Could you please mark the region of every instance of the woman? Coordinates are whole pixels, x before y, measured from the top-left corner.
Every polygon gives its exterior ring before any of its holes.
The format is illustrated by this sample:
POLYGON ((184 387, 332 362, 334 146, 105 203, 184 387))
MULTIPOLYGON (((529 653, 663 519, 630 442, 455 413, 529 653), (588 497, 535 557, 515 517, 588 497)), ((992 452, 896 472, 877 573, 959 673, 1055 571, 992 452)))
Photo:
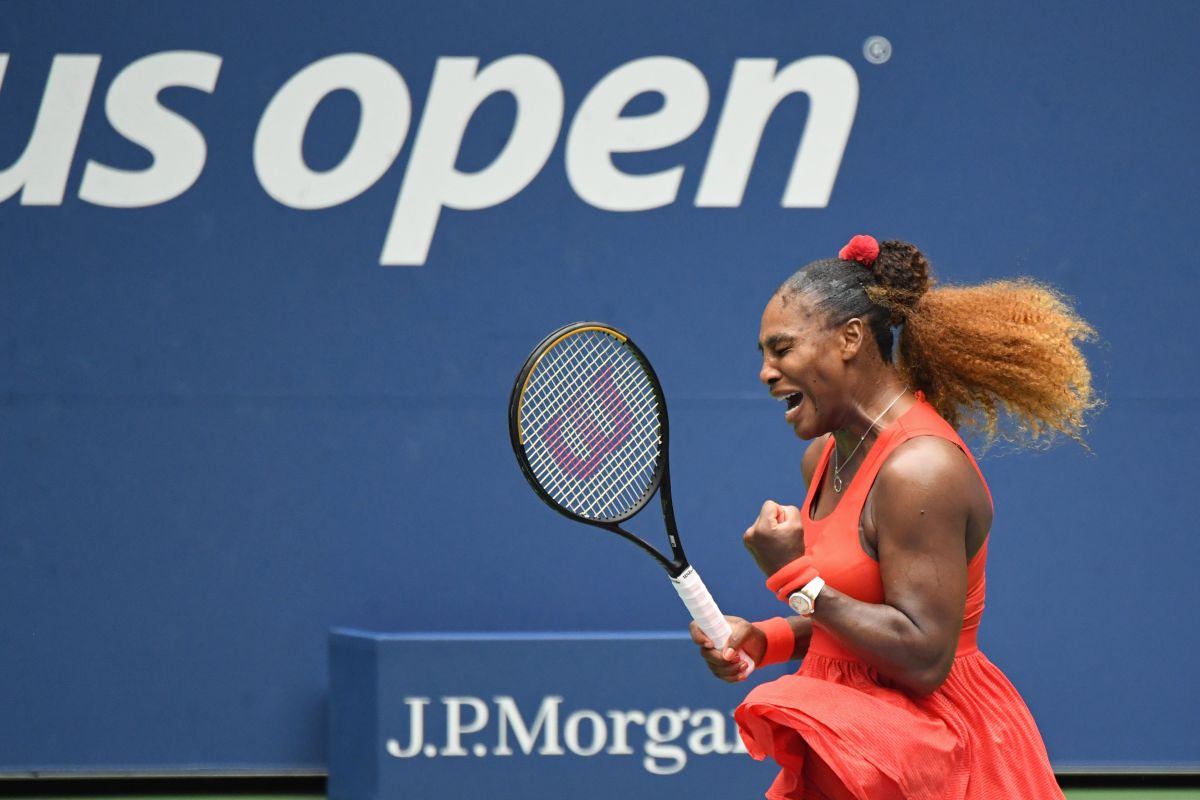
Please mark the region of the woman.
POLYGON ((761 322, 762 380, 787 407, 784 418, 801 439, 810 440, 801 468, 809 490, 801 509, 768 501, 743 539, 775 594, 800 614, 755 624, 730 617, 734 634, 722 653, 693 625, 692 634, 714 674, 730 682, 744 677, 735 650, 744 649, 759 665, 802 658, 799 672, 753 689, 735 714, 748 750, 757 758, 772 757, 782 767, 768 798, 1014 798, 1062 798, 1036 727, 1017 691, 975 645, 984 602, 984 568, 993 506, 982 474, 954 426, 979 428, 989 442, 999 436, 1022 443, 1041 443, 1060 433, 1080 440, 1085 413, 1095 406, 1087 365, 1076 344, 1093 332, 1057 294, 1028 280, 932 290, 928 261, 915 246, 857 235, 835 258, 810 263, 782 285, 767 304, 761 322))

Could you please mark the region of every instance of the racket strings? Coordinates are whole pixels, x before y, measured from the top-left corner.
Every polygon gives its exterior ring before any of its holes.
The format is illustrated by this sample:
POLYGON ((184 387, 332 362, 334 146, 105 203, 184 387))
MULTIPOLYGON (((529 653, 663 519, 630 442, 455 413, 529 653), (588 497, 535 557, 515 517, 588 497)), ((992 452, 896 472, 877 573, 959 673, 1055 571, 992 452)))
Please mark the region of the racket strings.
POLYGON ((654 427, 655 435, 649 447, 631 454, 625 468, 619 471, 612 471, 609 478, 598 487, 593 500, 588 506, 588 510, 598 510, 597 499, 603 497, 613 497, 618 500, 622 510, 628 510, 638 501, 653 478, 653 474, 658 462, 660 439, 657 435, 658 421, 653 391, 647 386, 645 390, 649 396, 643 399, 643 411, 636 424, 654 427))
MULTIPOLYGON (((564 502, 580 506, 575 512, 590 516, 609 516, 605 513, 607 505, 623 506, 615 512, 619 513, 635 504, 652 478, 656 459, 653 451, 638 454, 630 448, 622 457, 629 459, 620 471, 609 470, 592 483, 585 480, 568 480, 571 476, 564 470, 552 478, 546 488, 563 498, 564 502), (648 466, 651 472, 648 478, 642 478, 648 466)), ((634 358, 633 364, 626 363, 623 370, 616 375, 615 390, 605 396, 598 392, 583 394, 590 402, 577 404, 572 415, 566 418, 565 428, 578 427, 580 418, 600 410, 613 419, 614 406, 620 403, 627 423, 622 434, 636 426, 657 425, 657 418, 654 414, 656 404, 653 392, 645 379, 640 366, 634 358), (632 421, 623 403, 625 398, 636 398, 638 407, 632 421), (640 376, 645 384, 638 398, 631 392, 640 376)), ((544 435, 538 453, 544 457, 548 451, 544 435)), ((575 370, 574 379, 579 381, 581 370, 575 370)), ((606 365, 597 375, 601 376, 610 367, 606 365)), ((576 446, 591 444, 582 442, 576 437, 576 446)), ((614 433, 610 427, 604 432, 610 435, 614 433)), ((576 479, 590 476, 575 474, 576 479)), ((657 446, 657 435, 651 442, 657 446)), ((550 454, 556 456, 560 453, 551 450, 550 454)), ((558 373, 559 380, 563 377, 561 369, 558 373)))
MULTIPOLYGON (((587 334, 577 334, 557 345, 555 349, 546 354, 539 364, 539 371, 532 375, 524 396, 523 419, 527 424, 523 433, 529 429, 529 424, 540 425, 551 415, 559 412, 573 399, 569 394, 572 389, 582 387, 588 378, 596 372, 596 366, 603 359, 597 356, 595 348, 586 347, 587 342, 579 341, 587 334)), ((577 409, 577 413, 583 410, 581 404, 577 409)))
POLYGON ((583 517, 600 520, 620 517, 636 506, 652 483, 661 455, 660 408, 652 381, 636 355, 621 342, 603 331, 584 331, 567 336, 543 355, 527 382, 521 401, 521 432, 527 460, 538 483, 561 506, 583 517))
MULTIPOLYGON (((571 432, 572 437, 577 445, 591 444, 582 441, 582 436, 577 432, 582 418, 589 417, 597 411, 602 411, 610 421, 619 415, 614 413, 619 405, 625 419, 621 435, 634 428, 657 424, 657 417, 653 416, 656 410, 653 393, 649 386, 636 386, 639 371, 627 369, 618 375, 614 382, 615 392, 610 392, 602 399, 597 402, 598 393, 591 393, 590 398, 593 402, 586 405, 581 403, 577 404, 573 414, 563 419, 564 427, 571 432), (642 390, 637 403, 636 417, 630 418, 630 411, 623 404, 623 398, 631 397, 633 392, 638 389, 642 390)), ((617 433, 610 424, 604 432, 615 437, 617 433)), ((596 375, 604 377, 609 368, 606 367, 596 375)))
MULTIPOLYGON (((596 516, 601 514, 608 501, 618 509, 617 514, 623 513, 634 506, 652 479, 654 469, 657 465, 657 448, 643 452, 628 460, 621 471, 612 470, 602 482, 592 487, 576 486, 569 499, 581 503, 583 516, 596 516)), ((563 485, 564 481, 559 481, 557 485, 563 485)))
MULTIPOLYGON (((608 364, 592 375, 593 391, 579 394, 568 406, 567 414, 563 419, 572 435, 577 437, 584 434, 576 430, 584 419, 594 424, 596 411, 603 412, 600 420, 606 435, 618 435, 613 429, 624 418, 622 436, 629 431, 631 411, 637 415, 633 421, 644 426, 653 412, 653 394, 649 387, 638 387, 634 384, 640 376, 636 367, 632 370, 627 363, 613 376, 612 364, 608 364), (642 392, 637 409, 630 409, 625 402, 634 397, 633 392, 640 388, 642 392), (614 379, 609 383, 609 376, 614 379)), ((567 383, 581 385, 586 382, 581 369, 566 377, 558 376, 564 387, 567 383)), ((547 406, 548 410, 556 410, 555 406, 547 406)))
MULTIPOLYGON (((554 352, 554 360, 558 366, 549 374, 539 377, 540 388, 532 380, 525 393, 531 409, 543 408, 543 417, 557 410, 563 392, 569 392, 572 386, 578 387, 587 382, 583 370, 594 371, 597 360, 594 347, 590 350, 586 347, 587 342, 577 341, 587 334, 577 334, 559 344, 557 349, 569 348, 560 352, 554 352), (558 393, 559 397, 552 397, 551 393, 558 393)), ((618 351, 618 355, 629 358, 631 354, 618 351)), ((549 359, 544 357, 541 363, 545 364, 549 359)))

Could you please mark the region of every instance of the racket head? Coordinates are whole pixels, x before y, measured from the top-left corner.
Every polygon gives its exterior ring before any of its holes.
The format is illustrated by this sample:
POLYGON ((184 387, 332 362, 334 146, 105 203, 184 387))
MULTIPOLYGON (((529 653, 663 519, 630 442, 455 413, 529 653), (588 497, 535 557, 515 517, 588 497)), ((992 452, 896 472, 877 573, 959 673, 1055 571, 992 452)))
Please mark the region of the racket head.
POLYGON ((535 347, 517 375, 509 402, 509 438, 524 476, 541 499, 556 510, 577 521, 610 527, 639 513, 659 487, 666 474, 669 428, 665 401, 659 381, 647 358, 628 336, 612 326, 597 322, 576 322, 553 331, 535 347))

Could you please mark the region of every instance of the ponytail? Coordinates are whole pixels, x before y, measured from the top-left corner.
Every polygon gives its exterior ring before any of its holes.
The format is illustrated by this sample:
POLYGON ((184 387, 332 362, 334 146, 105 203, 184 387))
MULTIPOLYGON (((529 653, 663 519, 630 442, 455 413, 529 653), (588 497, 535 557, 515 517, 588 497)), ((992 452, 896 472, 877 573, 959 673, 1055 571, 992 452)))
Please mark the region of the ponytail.
POLYGON ((921 390, 940 415, 956 427, 978 430, 989 443, 999 438, 1024 446, 1048 444, 1061 433, 1086 446, 1082 437, 1088 413, 1098 407, 1088 366, 1078 343, 1095 339, 1095 331, 1058 291, 1029 279, 991 282, 976 286, 934 286, 929 261, 914 244, 893 240, 876 244, 870 237, 855 237, 838 258, 811 263, 786 282, 781 290, 810 292, 834 324, 859 316, 869 325, 885 361, 891 359, 894 327, 900 329, 895 366, 912 389, 921 390))

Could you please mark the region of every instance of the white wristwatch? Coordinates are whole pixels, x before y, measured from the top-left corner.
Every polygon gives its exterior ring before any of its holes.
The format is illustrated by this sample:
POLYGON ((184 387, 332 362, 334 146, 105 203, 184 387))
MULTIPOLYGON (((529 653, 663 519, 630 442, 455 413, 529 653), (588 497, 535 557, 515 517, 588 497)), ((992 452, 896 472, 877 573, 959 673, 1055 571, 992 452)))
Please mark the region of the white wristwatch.
POLYGON ((825 585, 825 581, 819 576, 813 579, 798 591, 792 593, 788 599, 789 606, 802 617, 809 617, 813 614, 817 597, 825 585))

